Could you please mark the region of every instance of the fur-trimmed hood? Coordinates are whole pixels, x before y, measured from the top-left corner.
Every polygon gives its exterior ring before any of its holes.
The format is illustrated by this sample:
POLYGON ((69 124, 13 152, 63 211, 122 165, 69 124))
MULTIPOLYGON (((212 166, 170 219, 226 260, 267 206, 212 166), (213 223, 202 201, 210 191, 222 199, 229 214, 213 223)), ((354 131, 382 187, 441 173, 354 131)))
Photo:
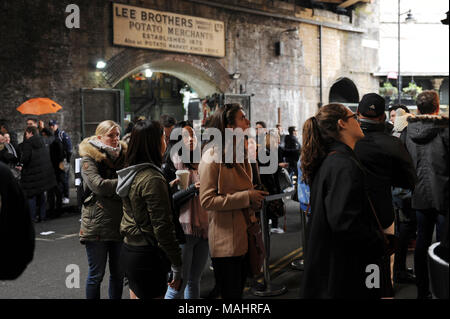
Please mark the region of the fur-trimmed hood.
MULTIPOLYGON (((79 145, 79 155, 82 157, 87 156, 93 158, 96 162, 100 162, 106 160, 107 158, 107 153, 102 151, 97 147, 90 143, 91 140, 97 139, 96 135, 91 137, 85 138, 79 145)), ((128 145, 123 141, 119 141, 120 144, 122 149, 121 153, 123 154, 126 153, 128 145)))
POLYGON ((423 144, 428 142, 446 129, 448 135, 449 121, 449 117, 446 115, 429 115, 418 115, 413 117, 409 117, 407 120, 409 124, 408 127, 408 134, 415 143, 423 144))

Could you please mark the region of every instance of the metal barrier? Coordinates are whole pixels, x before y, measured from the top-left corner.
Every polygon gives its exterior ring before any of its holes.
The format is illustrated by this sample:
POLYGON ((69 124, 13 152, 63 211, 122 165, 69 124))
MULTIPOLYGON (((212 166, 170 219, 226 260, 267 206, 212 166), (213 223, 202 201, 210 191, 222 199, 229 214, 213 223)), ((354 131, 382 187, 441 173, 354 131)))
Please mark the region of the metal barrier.
POLYGON ((306 254, 307 246, 306 225, 306 212, 301 209, 300 208, 300 212, 301 228, 302 228, 301 233, 301 238, 303 250, 303 254, 302 257, 291 262, 291 266, 293 269, 303 271, 304 269, 304 258, 306 254))
POLYGON ((260 212, 260 218, 264 244, 266 252, 265 260, 263 264, 264 284, 259 287, 252 288, 252 294, 263 297, 280 295, 288 291, 284 285, 280 285, 271 283, 270 275, 269 270, 270 246, 270 232, 268 223, 268 219, 266 213, 267 203, 271 201, 288 197, 293 195, 295 191, 290 191, 284 193, 266 196, 264 200, 262 208, 260 212))

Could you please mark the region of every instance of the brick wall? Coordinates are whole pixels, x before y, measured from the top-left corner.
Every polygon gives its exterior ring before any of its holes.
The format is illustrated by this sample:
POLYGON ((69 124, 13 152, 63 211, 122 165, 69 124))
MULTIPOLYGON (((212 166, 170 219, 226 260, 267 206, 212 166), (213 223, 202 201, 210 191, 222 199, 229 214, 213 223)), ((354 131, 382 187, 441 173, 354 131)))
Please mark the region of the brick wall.
MULTIPOLYGON (((75 145, 80 139, 80 88, 107 88, 112 85, 106 81, 103 73, 95 70, 94 64, 97 58, 113 61, 119 55, 144 57, 143 61, 157 55, 163 61, 177 60, 197 69, 218 88, 225 92, 255 94, 252 98, 252 122, 263 119, 270 126, 275 126, 277 119, 277 109, 281 107, 282 123, 285 128, 291 125, 301 128, 303 121, 316 111, 319 100, 319 57, 318 26, 281 19, 244 13, 197 4, 188 1, 142 0, 116 1, 132 5, 225 21, 226 30, 226 58, 214 58, 112 46, 111 1, 97 0, 78 0, 44 1, 8 0, 0 3, 0 8, 8 12, 0 24, 2 47, 0 51, 0 118, 6 118, 18 132, 23 132, 26 118, 14 109, 29 98, 42 96, 53 99, 63 106, 63 110, 54 115, 40 116, 46 122, 51 118, 59 119, 62 127, 71 134, 75 145), (81 29, 67 29, 65 25, 65 8, 70 2, 79 5, 81 13, 81 29), (280 31, 299 26, 299 34, 285 33, 281 36, 285 47, 285 55, 275 56, 275 42, 280 41, 280 31), (242 77, 237 80, 230 80, 227 75, 239 71, 242 77)), ((360 95, 377 90, 378 82, 371 74, 377 66, 377 49, 363 48, 361 44, 363 38, 377 39, 377 2, 362 5, 362 9, 354 12, 353 25, 367 29, 368 33, 357 33, 323 27, 323 102, 327 104, 330 86, 340 77, 347 77, 355 83, 360 95)), ((277 1, 270 2, 253 0, 245 2, 250 8, 315 20, 349 25, 348 17, 343 17, 327 11, 304 9, 286 4, 278 6, 277 1)), ((131 65, 124 62, 122 70, 115 76, 120 77, 131 71, 131 65)))

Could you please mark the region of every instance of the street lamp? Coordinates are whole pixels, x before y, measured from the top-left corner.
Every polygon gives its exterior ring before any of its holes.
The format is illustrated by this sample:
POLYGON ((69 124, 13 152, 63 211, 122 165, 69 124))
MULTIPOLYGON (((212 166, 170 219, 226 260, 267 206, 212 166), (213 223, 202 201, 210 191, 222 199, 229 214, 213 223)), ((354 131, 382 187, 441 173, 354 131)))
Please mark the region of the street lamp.
POLYGON ((402 92, 401 94, 402 81, 401 77, 400 60, 400 17, 405 14, 407 14, 407 18, 406 16, 405 21, 407 23, 413 22, 414 20, 411 10, 409 10, 403 13, 400 13, 400 0, 398 0, 398 73, 397 78, 398 98, 398 104, 401 104, 401 100, 402 92))

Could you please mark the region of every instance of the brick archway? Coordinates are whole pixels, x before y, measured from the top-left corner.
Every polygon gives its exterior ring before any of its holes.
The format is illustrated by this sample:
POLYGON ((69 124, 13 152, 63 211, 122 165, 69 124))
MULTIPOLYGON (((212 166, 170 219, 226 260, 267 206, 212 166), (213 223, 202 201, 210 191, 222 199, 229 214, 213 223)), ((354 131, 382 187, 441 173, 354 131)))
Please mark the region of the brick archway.
POLYGON ((131 49, 127 48, 107 61, 107 66, 102 72, 107 83, 112 87, 116 86, 119 82, 131 74, 144 68, 149 68, 154 72, 163 72, 174 76, 187 83, 202 97, 220 92, 226 93, 231 83, 230 75, 223 66, 214 58, 199 56, 179 54, 137 49, 131 49))
POLYGON ((346 77, 338 78, 330 88, 329 95, 329 102, 352 103, 359 103, 359 94, 358 90, 356 86, 352 80, 346 77))

